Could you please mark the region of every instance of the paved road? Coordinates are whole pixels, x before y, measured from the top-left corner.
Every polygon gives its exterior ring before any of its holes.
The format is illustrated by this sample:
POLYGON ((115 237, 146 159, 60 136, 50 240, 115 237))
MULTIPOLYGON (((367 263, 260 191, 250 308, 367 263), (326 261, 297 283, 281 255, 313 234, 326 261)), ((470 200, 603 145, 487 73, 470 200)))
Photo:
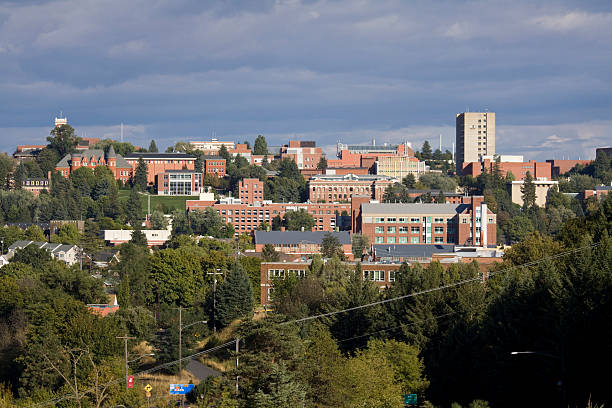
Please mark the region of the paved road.
POLYGON ((204 380, 210 376, 220 376, 221 373, 209 367, 194 359, 189 361, 185 369, 190 372, 200 380, 204 380))

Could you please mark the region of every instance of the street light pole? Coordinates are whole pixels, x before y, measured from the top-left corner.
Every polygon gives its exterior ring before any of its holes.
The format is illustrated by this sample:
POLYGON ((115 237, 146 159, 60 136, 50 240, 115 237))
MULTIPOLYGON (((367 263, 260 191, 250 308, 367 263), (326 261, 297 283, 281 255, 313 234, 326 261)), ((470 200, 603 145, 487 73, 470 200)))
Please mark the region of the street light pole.
POLYGON ((128 390, 128 340, 131 339, 135 339, 135 337, 128 337, 127 334, 123 336, 118 336, 115 338, 119 339, 123 339, 124 341, 124 347, 125 367, 125 378, 126 390, 128 390))
POLYGON ((207 272, 207 275, 212 275, 214 276, 213 289, 213 334, 216 334, 216 290, 217 280, 216 275, 221 275, 221 269, 216 269, 216 272, 207 272))

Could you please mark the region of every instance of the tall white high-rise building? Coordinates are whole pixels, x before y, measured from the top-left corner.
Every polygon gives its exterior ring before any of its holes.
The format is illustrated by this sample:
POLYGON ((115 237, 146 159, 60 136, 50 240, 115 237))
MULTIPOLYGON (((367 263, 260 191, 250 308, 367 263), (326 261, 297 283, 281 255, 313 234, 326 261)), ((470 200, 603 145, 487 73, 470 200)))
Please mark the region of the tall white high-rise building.
POLYGON ((493 156, 495 153, 495 112, 464 112, 456 115, 456 157, 457 173, 460 174, 463 168, 463 163, 475 162, 480 161, 482 156, 493 156))

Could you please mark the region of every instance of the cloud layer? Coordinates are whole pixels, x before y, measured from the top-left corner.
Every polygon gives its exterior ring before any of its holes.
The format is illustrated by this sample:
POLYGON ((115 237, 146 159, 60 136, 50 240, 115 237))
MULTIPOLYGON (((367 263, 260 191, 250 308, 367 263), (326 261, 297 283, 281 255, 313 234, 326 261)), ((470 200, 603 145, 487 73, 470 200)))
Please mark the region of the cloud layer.
POLYGON ((388 0, 368 1, 221 1, 217 2, 145 0, 122 1, 62 0, 58 1, 0 1, 0 133, 0 150, 12 151, 16 138, 32 141, 46 137, 53 117, 63 109, 80 134, 91 136, 117 135, 120 121, 130 125, 126 139, 145 146, 152 137, 163 147, 176 141, 208 138, 214 131, 219 137, 252 139, 261 132, 275 144, 292 135, 315 139, 320 145, 330 145, 339 139, 352 142, 409 140, 418 146, 426 139, 436 146, 441 132, 447 149, 454 138, 454 115, 459 111, 485 109, 497 112, 498 149, 504 153, 524 153, 527 158, 545 159, 552 155, 593 156, 593 147, 611 143, 612 86, 609 81, 612 58, 612 8, 608 2, 446 1, 437 2, 388 0))

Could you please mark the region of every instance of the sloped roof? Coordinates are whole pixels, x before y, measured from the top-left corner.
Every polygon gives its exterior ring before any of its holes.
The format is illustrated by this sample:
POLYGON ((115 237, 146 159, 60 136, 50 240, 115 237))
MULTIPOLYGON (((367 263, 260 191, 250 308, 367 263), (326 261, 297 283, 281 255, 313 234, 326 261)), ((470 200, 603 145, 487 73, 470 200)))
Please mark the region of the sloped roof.
POLYGON ((421 203, 364 203, 362 206, 362 212, 364 215, 369 213, 380 214, 443 214, 458 213, 462 212, 467 205, 463 204, 453 204, 421 203))
POLYGON ((380 258, 387 258, 391 257, 396 258, 405 258, 416 257, 431 258, 434 253, 453 253, 455 250, 455 246, 446 244, 399 244, 401 245, 393 244, 374 244, 375 257, 380 258))

